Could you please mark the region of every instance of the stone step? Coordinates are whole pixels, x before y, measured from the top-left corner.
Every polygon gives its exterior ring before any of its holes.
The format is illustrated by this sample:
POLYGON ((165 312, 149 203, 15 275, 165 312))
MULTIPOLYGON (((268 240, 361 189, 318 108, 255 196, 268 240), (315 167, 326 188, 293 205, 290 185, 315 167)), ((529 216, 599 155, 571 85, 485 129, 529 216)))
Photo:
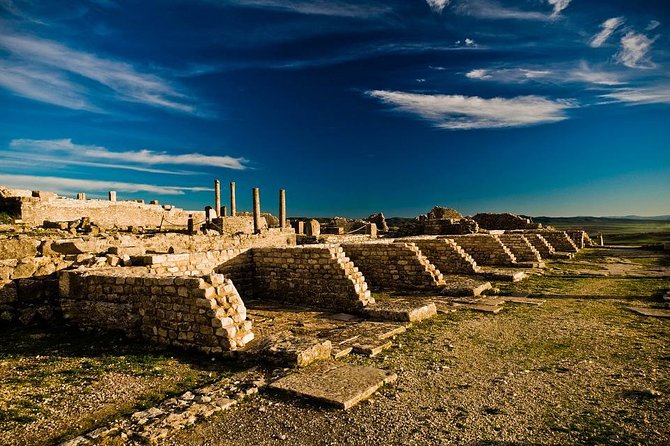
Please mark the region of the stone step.
POLYGON ((294 396, 302 397, 346 410, 371 396, 383 385, 392 383, 397 380, 397 375, 392 372, 375 368, 334 362, 328 362, 313 366, 282 378, 270 384, 270 389, 294 396))
POLYGON ((388 340, 382 340, 371 338, 360 338, 352 345, 353 349, 353 352, 364 356, 373 357, 392 346, 392 342, 388 340))

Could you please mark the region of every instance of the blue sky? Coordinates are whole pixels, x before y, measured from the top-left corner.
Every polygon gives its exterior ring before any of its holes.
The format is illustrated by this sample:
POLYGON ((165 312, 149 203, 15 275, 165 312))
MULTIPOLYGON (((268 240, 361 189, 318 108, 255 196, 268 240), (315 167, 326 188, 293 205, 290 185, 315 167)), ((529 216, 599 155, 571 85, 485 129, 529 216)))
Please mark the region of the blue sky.
POLYGON ((0 185, 101 197, 116 189, 120 198, 154 199, 196 210, 210 203, 213 178, 237 182, 238 208, 251 209, 251 187, 260 187, 262 209, 276 213, 278 188, 286 188, 289 215, 342 216, 361 217, 381 210, 388 216, 414 216, 440 204, 466 213, 507 211, 532 215, 670 215, 670 4, 664 1, 503 0, 166 0, 158 2, 0 0, 0 185))

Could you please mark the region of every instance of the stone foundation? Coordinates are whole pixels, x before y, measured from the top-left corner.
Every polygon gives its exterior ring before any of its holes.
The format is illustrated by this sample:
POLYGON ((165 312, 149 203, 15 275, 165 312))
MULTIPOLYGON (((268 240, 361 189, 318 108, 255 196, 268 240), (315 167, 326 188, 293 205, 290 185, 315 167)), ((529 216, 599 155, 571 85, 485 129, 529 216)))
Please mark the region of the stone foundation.
POLYGON ((451 239, 474 259, 478 265, 485 266, 514 266, 516 263, 516 258, 512 253, 500 240, 497 235, 485 234, 474 234, 463 236, 452 236, 438 237, 451 239))
POLYGON ((362 272, 370 286, 374 289, 405 289, 434 290, 444 284, 442 273, 425 257, 416 244, 409 242, 403 243, 374 243, 346 244, 342 245, 346 254, 362 272))
POLYGON ((418 246, 421 251, 439 271, 445 274, 475 274, 481 271, 473 258, 452 240, 441 238, 413 238, 407 240, 418 246))
POLYGON ((498 236, 500 240, 514 255, 518 263, 519 262, 541 262, 542 258, 540 254, 526 238, 523 234, 506 233, 498 236))
POLYGON ((246 309, 232 281, 216 274, 202 278, 147 275, 143 268, 117 268, 90 272, 66 271, 60 272, 59 283, 60 302, 64 318, 74 323, 81 329, 95 331, 120 331, 128 337, 139 337, 156 343, 199 350, 208 353, 236 350, 252 340, 251 322, 246 320, 246 309))
POLYGON ((375 300, 370 295, 365 278, 345 255, 342 247, 335 245, 306 245, 297 247, 257 248, 253 250, 253 261, 255 269, 254 298, 276 300, 288 303, 340 311, 358 311, 375 300))

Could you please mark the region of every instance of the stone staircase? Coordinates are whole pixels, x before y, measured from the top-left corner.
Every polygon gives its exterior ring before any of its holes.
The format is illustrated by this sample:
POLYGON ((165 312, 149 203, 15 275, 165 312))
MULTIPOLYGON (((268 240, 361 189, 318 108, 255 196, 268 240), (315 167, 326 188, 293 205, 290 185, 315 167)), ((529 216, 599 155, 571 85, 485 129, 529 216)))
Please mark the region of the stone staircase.
POLYGON ((342 247, 338 246, 331 250, 333 257, 341 267, 346 277, 354 283, 354 288, 358 294, 361 301, 367 305, 368 304, 374 303, 374 298, 372 298, 365 278, 362 272, 354 264, 349 257, 347 257, 342 247))
POLYGON ((443 275, 437 267, 433 264, 430 261, 422 252, 418 246, 414 243, 405 243, 405 246, 415 253, 418 260, 420 264, 424 266, 426 272, 430 273, 433 278, 438 285, 444 285, 445 283, 443 275))

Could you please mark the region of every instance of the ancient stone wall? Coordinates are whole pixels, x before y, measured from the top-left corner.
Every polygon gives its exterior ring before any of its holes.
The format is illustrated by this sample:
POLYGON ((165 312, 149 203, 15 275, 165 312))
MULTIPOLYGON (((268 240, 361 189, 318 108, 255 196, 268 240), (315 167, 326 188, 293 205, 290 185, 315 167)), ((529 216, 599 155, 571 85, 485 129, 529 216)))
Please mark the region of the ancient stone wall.
POLYGON ((449 235, 453 234, 457 235, 466 234, 473 234, 478 232, 478 225, 474 220, 466 218, 462 219, 430 219, 422 221, 422 233, 428 235, 449 235))
POLYGON ((491 230, 502 230, 525 229, 537 229, 541 227, 541 224, 533 223, 530 218, 509 213, 479 213, 472 217, 479 225, 481 228, 491 230))
POLYGON ((507 233, 497 236, 501 241, 514 255, 518 263, 519 262, 541 262, 542 259, 540 254, 522 234, 507 233))
MULTIPOLYGON (((97 225, 104 228, 137 226, 154 227, 186 226, 189 214, 193 214, 196 223, 204 221, 204 211, 188 211, 174 207, 165 210, 163 206, 128 201, 88 200, 78 200, 66 198, 47 198, 19 197, 20 213, 19 218, 26 224, 32 226, 40 226, 46 221, 68 221, 77 220, 83 217, 87 217, 97 225)), ((15 196, 2 201, 15 200, 15 196)))
POLYGON ((232 281, 216 274, 202 278, 147 275, 143 268, 117 268, 90 272, 64 271, 60 273, 59 284, 63 317, 85 330, 106 331, 120 331, 129 337, 140 337, 156 343, 200 350, 209 353, 239 349, 254 338, 250 321, 246 321, 246 309, 232 281))
POLYGON ((565 230, 566 233, 571 239, 577 248, 578 249, 583 249, 587 245, 591 243, 590 238, 586 232, 582 230, 565 230))
POLYGON ((573 241, 566 232, 562 231, 543 231, 540 233, 542 236, 557 252, 568 252, 573 253, 579 250, 573 241))
POLYGON ((555 249, 547 241, 542 235, 534 233, 524 233, 523 235, 528 241, 539 253, 542 258, 545 259, 551 258, 551 256, 555 253, 555 249))
POLYGON ((257 248, 253 250, 253 261, 255 268, 255 279, 254 298, 276 300, 289 303, 341 311, 358 311, 368 304, 374 302, 367 287, 364 277, 345 255, 342 247, 335 245, 306 245, 293 247, 257 248))
POLYGON ((410 242, 402 243, 372 243, 346 244, 342 245, 346 254, 362 272, 370 286, 374 289, 407 289, 434 290, 443 284, 443 277, 439 270, 424 256, 416 245, 410 242))
POLYGON ((452 240, 441 238, 412 238, 407 240, 417 245, 421 251, 440 272, 444 274, 474 274, 480 272, 480 269, 473 258, 452 240))
POLYGON ((452 240, 465 251, 481 266, 514 266, 516 263, 516 258, 506 246, 499 240, 497 236, 488 234, 471 234, 473 235, 453 236, 444 236, 438 238, 447 238, 452 240))

